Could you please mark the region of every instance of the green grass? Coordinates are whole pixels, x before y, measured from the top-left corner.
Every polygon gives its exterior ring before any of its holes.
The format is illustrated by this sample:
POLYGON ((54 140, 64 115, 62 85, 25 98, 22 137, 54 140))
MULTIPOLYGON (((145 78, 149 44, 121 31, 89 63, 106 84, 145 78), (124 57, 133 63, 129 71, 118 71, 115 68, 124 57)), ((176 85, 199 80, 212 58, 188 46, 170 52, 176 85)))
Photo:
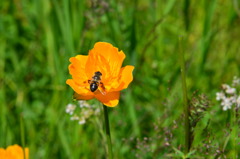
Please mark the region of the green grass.
POLYGON ((66 105, 72 102, 72 89, 65 84, 66 79, 71 78, 68 72, 69 58, 78 54, 87 54, 95 42, 102 41, 109 42, 125 52, 126 58, 124 65, 135 65, 134 80, 127 90, 122 91, 120 102, 117 107, 109 110, 109 116, 114 156, 118 159, 134 158, 138 155, 142 158, 165 158, 174 154, 176 148, 184 149, 184 126, 182 92, 178 41, 179 37, 183 38, 183 49, 186 61, 186 79, 189 97, 197 90, 207 96, 210 102, 210 107, 195 129, 195 137, 191 150, 196 150, 193 155, 200 157, 213 158, 216 149, 226 150, 221 154, 231 158, 234 152, 225 132, 231 130, 227 126, 231 119, 231 113, 222 111, 220 104, 214 98, 222 83, 231 83, 234 75, 239 76, 240 70, 240 33, 239 26, 240 18, 237 10, 240 6, 240 2, 234 1, 212 1, 204 0, 200 1, 154 0, 147 1, 141 0, 127 1, 81 0, 23 1, 13 0, 9 1, 3 0, 0 4, 0 147, 6 147, 13 144, 26 145, 30 150, 30 158, 38 159, 42 158, 73 159, 105 158, 105 148, 99 128, 95 122, 88 122, 82 126, 70 120, 70 116, 65 113, 66 105), (206 155, 203 141, 211 140, 213 147, 206 155), (165 139, 167 135, 171 146, 165 146, 165 139), (152 151, 148 151, 144 146, 149 146, 152 151), (177 121, 177 127, 173 122, 177 121), (173 136, 169 135, 168 129, 173 136))

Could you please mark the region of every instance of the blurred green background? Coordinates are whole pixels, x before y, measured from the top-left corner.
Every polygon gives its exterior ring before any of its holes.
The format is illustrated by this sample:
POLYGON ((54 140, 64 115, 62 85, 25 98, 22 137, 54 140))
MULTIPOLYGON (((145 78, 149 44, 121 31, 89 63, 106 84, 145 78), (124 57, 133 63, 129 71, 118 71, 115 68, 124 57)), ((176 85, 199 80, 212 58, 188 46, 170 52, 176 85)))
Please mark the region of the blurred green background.
MULTIPOLYGON (((187 74, 187 84, 190 98, 193 92, 197 90, 208 97, 211 107, 199 125, 194 146, 202 144, 206 136, 202 132, 206 125, 214 136, 210 139, 217 148, 223 148, 228 139, 222 137, 229 128, 225 125, 229 123, 229 112, 223 112, 220 104, 215 101, 215 95, 222 83, 231 83, 233 76, 238 76, 240 71, 240 0, 227 1, 223 0, 148 0, 119 1, 93 0, 1 0, 0 4, 0 147, 6 147, 13 144, 25 145, 30 148, 30 159, 44 158, 73 159, 105 158, 105 147, 98 129, 92 121, 82 125, 70 120, 70 116, 65 113, 66 105, 72 102, 72 89, 65 84, 66 79, 71 78, 68 72, 69 58, 78 54, 87 54, 88 50, 92 49, 95 42, 102 41, 109 42, 123 51, 127 55, 123 65, 135 65, 134 80, 128 88, 122 92, 120 102, 118 106, 109 110, 114 154, 115 158, 123 159, 130 158, 166 158, 167 154, 174 152, 172 147, 183 148, 184 140, 182 110, 183 112, 181 79, 179 61, 179 44, 185 54, 187 74), (170 146, 166 145, 166 138, 171 139, 170 146), (170 136, 167 130, 171 131, 170 136)), ((231 148, 227 146, 225 156, 229 153, 231 148)), ((195 153, 201 155, 201 150, 195 153)))

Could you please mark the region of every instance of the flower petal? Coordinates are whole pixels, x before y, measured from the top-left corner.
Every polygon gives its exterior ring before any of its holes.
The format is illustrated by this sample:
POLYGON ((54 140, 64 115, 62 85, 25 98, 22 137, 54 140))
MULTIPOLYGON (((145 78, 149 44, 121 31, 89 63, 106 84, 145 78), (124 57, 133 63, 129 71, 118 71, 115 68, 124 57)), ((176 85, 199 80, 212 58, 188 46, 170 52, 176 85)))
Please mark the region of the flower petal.
POLYGON ((95 53, 90 51, 86 65, 85 71, 87 75, 88 78, 91 79, 95 72, 100 71, 102 74, 102 80, 104 83, 107 76, 110 69, 109 63, 106 60, 103 56, 98 56, 100 55, 96 54, 95 53))
POLYGON ((66 82, 66 84, 68 84, 76 93, 80 95, 85 96, 93 95, 93 94, 90 90, 83 86, 79 86, 77 83, 76 84, 74 80, 70 79, 69 78, 66 82))
POLYGON ((79 55, 78 55, 75 57, 70 58, 70 62, 73 63, 69 65, 69 71, 72 76, 74 81, 79 84, 83 84, 84 81, 85 83, 88 79, 87 75, 86 77, 85 68, 88 57, 87 56, 79 55))
POLYGON ((1 148, 0 149, 0 158, 5 158, 9 157, 9 158, 11 157, 7 156, 7 153, 5 149, 1 148))
POLYGON ((24 157, 24 153, 25 153, 25 155, 26 159, 30 158, 29 157, 29 150, 28 148, 24 148, 24 152, 23 152, 23 148, 16 144, 14 145, 8 146, 6 150, 6 153, 9 158, 10 158, 11 155, 11 158, 22 158, 24 157))
POLYGON ((119 78, 119 80, 113 82, 112 87, 112 89, 110 90, 115 91, 119 91, 123 89, 126 89, 131 82, 132 82, 133 78, 132 71, 133 73, 134 66, 127 65, 129 66, 126 66, 122 68, 121 67, 119 78))
POLYGON ((110 92, 105 95, 104 95, 100 93, 99 93, 94 96, 101 102, 105 105, 110 107, 114 107, 118 104, 120 95, 120 92, 116 91, 118 92, 110 92))
POLYGON ((89 58, 90 58, 87 62, 87 66, 92 67, 92 69, 93 71, 90 71, 92 75, 94 72, 94 71, 98 71, 102 70, 104 72, 108 72, 104 75, 103 73, 103 80, 105 79, 109 79, 112 77, 117 77, 117 76, 119 73, 123 61, 125 57, 125 53, 124 55, 123 51, 118 51, 118 48, 114 47, 110 44, 105 42, 97 42, 92 50, 89 51, 89 58), (102 67, 100 68, 95 68, 97 67, 102 67))
POLYGON ((94 97, 93 93, 92 95, 81 95, 75 92, 74 95, 74 99, 81 100, 89 100, 94 98, 94 97))

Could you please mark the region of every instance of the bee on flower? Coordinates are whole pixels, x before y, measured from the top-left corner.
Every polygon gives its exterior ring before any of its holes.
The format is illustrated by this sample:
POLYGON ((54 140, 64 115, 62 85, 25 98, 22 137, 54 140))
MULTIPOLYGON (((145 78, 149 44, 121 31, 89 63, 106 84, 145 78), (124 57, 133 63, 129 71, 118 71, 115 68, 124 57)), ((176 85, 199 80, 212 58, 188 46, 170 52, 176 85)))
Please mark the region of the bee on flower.
POLYGON ((65 82, 75 91, 74 98, 78 100, 89 100, 95 98, 101 102, 105 105, 110 107, 114 107, 118 104, 120 95, 120 91, 127 88, 130 83, 132 82, 133 78, 132 74, 134 67, 129 65, 124 67, 122 67, 123 60, 125 59, 125 55, 123 51, 119 51, 118 48, 114 47, 110 44, 105 42, 97 42, 92 50, 90 50, 88 56, 80 55, 70 58, 71 63, 69 66, 69 71, 72 76, 72 79, 69 79, 65 82))

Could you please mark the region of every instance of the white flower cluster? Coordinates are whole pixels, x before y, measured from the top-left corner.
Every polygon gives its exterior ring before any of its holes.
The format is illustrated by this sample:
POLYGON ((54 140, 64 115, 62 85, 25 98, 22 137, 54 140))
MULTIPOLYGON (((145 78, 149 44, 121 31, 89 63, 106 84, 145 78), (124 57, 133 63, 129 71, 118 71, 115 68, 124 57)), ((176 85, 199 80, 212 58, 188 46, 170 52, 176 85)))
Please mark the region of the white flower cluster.
POLYGON ((66 113, 70 115, 71 115, 70 120, 77 121, 81 125, 86 123, 87 119, 88 119, 92 116, 101 114, 100 113, 100 108, 98 108, 94 105, 90 105, 90 104, 83 100, 79 100, 81 101, 78 101, 77 105, 75 104, 71 104, 71 103, 66 106, 66 113), (79 106, 80 110, 81 111, 76 110, 77 106, 79 106))
POLYGON ((216 100, 221 101, 221 106, 222 106, 224 111, 225 111, 232 108, 233 104, 234 105, 238 108, 240 107, 240 97, 239 90, 237 89, 240 85, 240 78, 234 77, 232 85, 232 87, 226 84, 223 84, 222 86, 222 90, 221 92, 217 92, 216 95, 216 100))

